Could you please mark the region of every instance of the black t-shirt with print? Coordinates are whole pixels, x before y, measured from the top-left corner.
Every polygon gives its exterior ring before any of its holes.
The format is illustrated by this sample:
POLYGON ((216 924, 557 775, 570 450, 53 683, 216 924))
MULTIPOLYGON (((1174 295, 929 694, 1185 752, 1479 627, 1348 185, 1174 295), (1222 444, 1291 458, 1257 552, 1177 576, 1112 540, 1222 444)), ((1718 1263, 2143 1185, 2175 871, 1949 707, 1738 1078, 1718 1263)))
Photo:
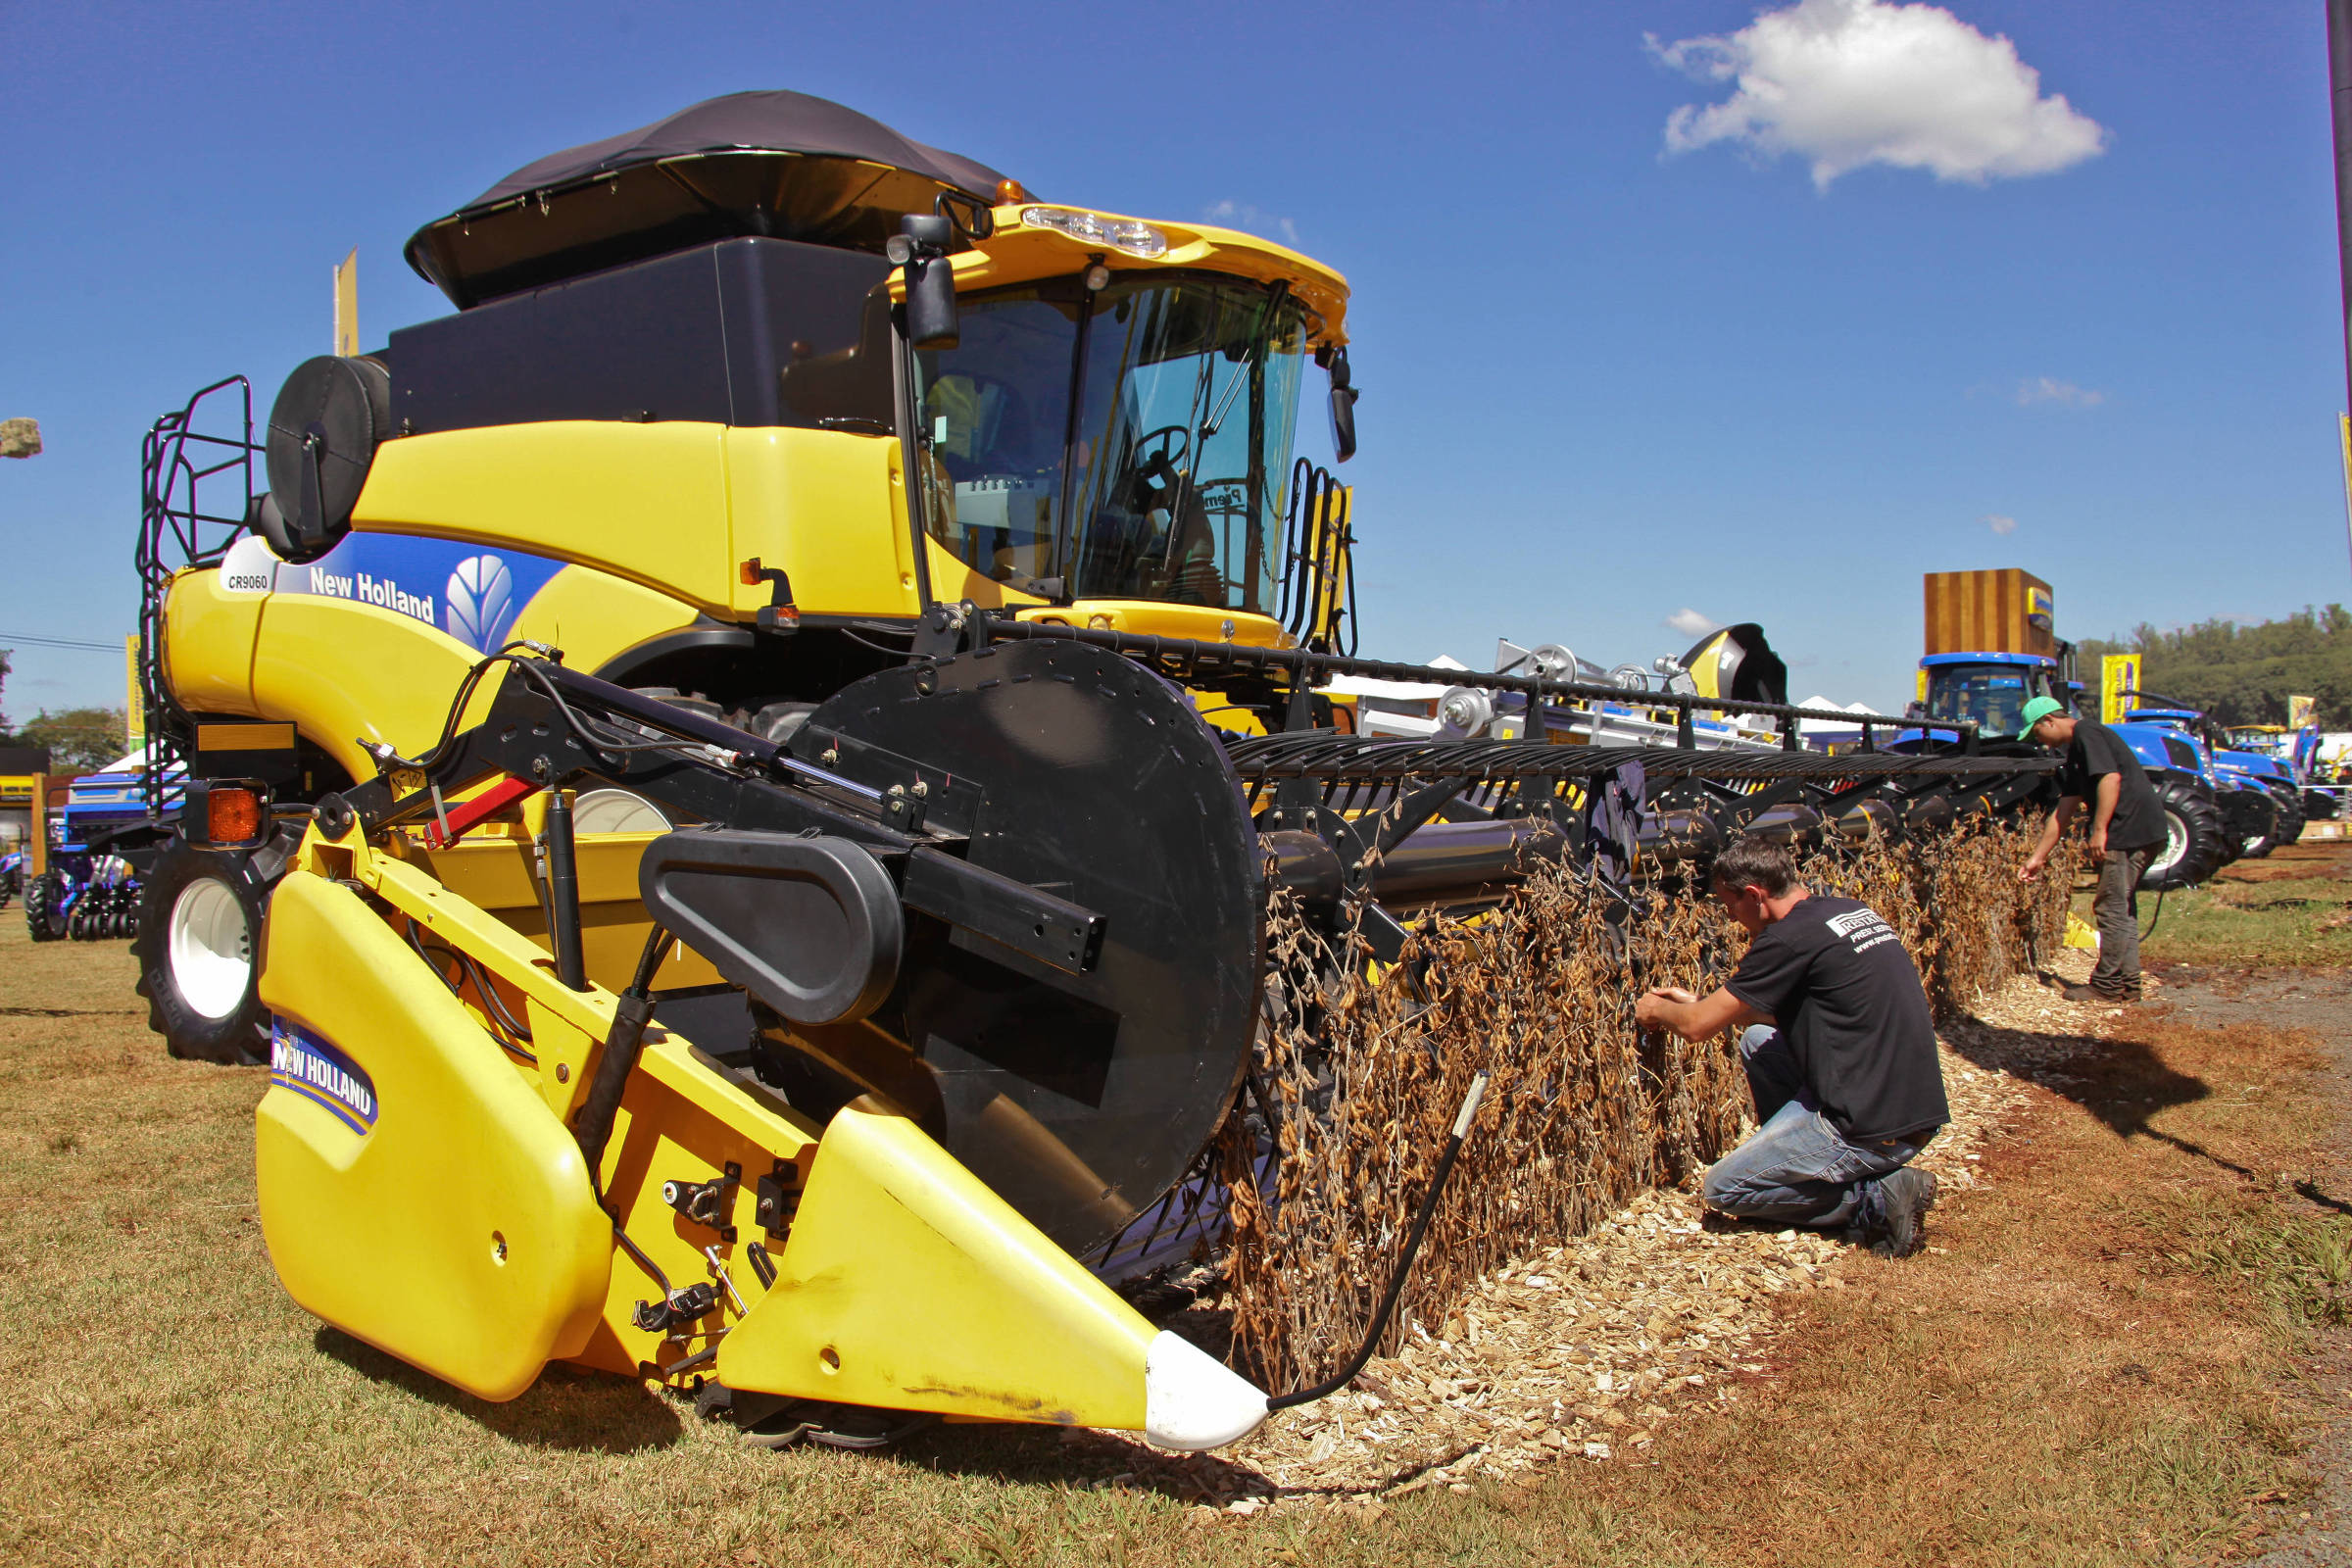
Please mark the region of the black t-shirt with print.
POLYGON ((1857 1143, 1901 1138, 1942 1125, 1949 1117, 1929 1007, 1916 970, 1894 930, 1857 900, 1819 895, 1806 897, 1755 938, 1727 987, 1740 1001, 1774 1017, 1821 1108, 1844 1136, 1857 1143))
POLYGON ((2165 844, 2168 833, 2160 804, 2140 764, 2127 744, 2103 723, 2079 718, 2058 776, 2061 793, 2083 800, 2086 808, 2095 811, 2096 778, 2112 772, 2121 775, 2118 801, 2108 828, 2107 847, 2115 852, 2153 849, 2165 844))

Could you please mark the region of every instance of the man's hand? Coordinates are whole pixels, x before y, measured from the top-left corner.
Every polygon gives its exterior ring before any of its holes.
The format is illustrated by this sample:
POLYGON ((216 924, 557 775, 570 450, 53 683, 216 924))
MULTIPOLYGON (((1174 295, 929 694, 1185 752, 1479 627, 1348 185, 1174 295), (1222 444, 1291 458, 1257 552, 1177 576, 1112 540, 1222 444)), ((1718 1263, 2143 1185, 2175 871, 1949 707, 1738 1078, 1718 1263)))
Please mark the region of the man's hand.
POLYGON ((2030 884, 2036 881, 2045 862, 2044 857, 2037 852, 2029 857, 2019 869, 2018 875, 2021 882, 2030 884))
POLYGON ((2103 859, 2107 852, 2107 834, 2104 825, 2093 829, 2088 836, 2088 850, 2094 861, 2103 859))
POLYGON ((1736 1024, 1769 1021, 1769 1015, 1750 1008, 1728 990, 1720 988, 1702 1000, 1679 986, 1653 988, 1636 1003, 1636 1020, 1643 1028, 1663 1028, 1693 1042, 1707 1039, 1736 1024))
POLYGON ((1661 1027, 1665 1025, 1664 1009, 1667 1004, 1685 1005, 1694 1003, 1697 998, 1689 990, 1678 987, 1658 987, 1650 989, 1637 1004, 1636 1016, 1638 1024, 1645 1028, 1661 1027))

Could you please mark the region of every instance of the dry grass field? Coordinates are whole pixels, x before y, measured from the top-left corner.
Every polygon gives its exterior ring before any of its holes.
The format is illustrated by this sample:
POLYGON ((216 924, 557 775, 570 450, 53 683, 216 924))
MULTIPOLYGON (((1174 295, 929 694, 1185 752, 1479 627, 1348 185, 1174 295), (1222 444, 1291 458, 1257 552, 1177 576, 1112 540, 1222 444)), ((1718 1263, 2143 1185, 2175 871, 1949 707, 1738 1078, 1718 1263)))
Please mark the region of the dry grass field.
MULTIPOLYGON (((1321 1568, 1408 1563, 2196 1563, 2241 1551, 2266 1516, 2305 1495, 2300 1430, 2328 1406, 2294 1359, 2317 1328, 2345 1315, 2352 1221, 2295 1192, 2335 1113, 2315 1089, 2323 1042, 2286 1028, 2201 1025, 2180 1007, 2076 1013, 2057 1031, 1967 1030, 1984 1065, 2034 1071, 2022 1108, 1984 1153, 1985 1185, 1937 1208, 1930 1251, 1902 1264, 1850 1256, 1839 1288, 1787 1298, 1772 1353, 1723 1413, 1678 1422, 1641 1458, 1563 1458, 1524 1479, 1347 1506, 1286 1505, 1249 1516, 1200 1507, 1199 1489, 1119 1479, 1051 1430, 947 1426, 881 1454, 746 1449, 682 1404, 632 1383, 557 1373, 504 1407, 466 1399, 314 1322, 287 1301, 271 1277, 252 1211, 251 1112, 264 1073, 170 1062, 145 1028, 122 944, 30 946, 13 907, 0 921, 0 1558, 26 1563, 1312 1563, 1321 1568)), ((2190 919, 2170 900, 2155 956, 2326 963, 2339 938, 2324 902, 2352 882, 2352 856, 2330 845, 2263 862, 2282 875, 2230 880, 2190 919), (2290 881, 2325 890, 2290 907, 2256 894, 2290 881)))
MULTIPOLYGON (((2154 935, 2143 947, 2146 958, 2202 964, 2333 966, 2352 964, 2352 859, 2343 841, 2317 841, 2278 850, 2263 860, 2238 860, 2202 887, 2166 896, 2160 915, 2151 897, 2141 896, 2142 926, 2154 919, 2154 935)), ((2088 900, 2081 903, 2087 919, 2088 900)))

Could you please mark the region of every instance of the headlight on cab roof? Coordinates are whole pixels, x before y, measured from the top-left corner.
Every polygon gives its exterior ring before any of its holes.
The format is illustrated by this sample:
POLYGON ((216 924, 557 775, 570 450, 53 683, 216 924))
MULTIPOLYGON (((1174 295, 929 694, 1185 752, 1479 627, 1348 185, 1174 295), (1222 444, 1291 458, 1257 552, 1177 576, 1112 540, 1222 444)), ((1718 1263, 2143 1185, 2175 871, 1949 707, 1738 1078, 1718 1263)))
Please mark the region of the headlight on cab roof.
POLYGON ((1020 218, 1025 226, 1056 230, 1083 243, 1103 245, 1140 258, 1155 259, 1165 254, 1168 247, 1165 234, 1152 225, 1134 220, 1118 219, 1087 211, 1053 207, 1032 206, 1024 209, 1020 218))

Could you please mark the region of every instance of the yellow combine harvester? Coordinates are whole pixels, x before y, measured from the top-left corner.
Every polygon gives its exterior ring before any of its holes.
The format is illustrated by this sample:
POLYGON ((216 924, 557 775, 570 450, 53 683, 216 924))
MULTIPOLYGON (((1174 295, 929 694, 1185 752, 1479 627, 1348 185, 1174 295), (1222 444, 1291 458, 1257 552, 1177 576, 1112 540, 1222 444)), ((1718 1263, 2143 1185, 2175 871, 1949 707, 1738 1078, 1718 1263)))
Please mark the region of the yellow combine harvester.
MULTIPOLYGON (((460 308, 366 356, 309 361, 276 397, 264 442, 207 420, 243 383, 215 386, 150 434, 142 548, 147 706, 161 768, 186 764, 185 805, 148 878, 138 948, 154 1024, 176 1054, 271 1065, 257 1131, 261 1211, 272 1261, 295 1299, 322 1318, 484 1398, 514 1396, 553 1359, 695 1386, 744 1424, 849 1444, 887 1438, 906 1412, 1131 1428, 1178 1448, 1231 1442, 1283 1401, 1149 1323, 1110 1287, 1185 1257, 1221 1223, 1223 1188, 1202 1154, 1240 1102, 1260 1006, 1269 890, 1286 886, 1357 962, 1396 956, 1415 912, 1494 902, 1542 858, 1634 851, 1630 828, 1592 813, 1631 759, 1607 748, 1358 738, 1318 685, 1335 673, 1419 680, 1437 672, 1353 658, 1346 491, 1291 451, 1310 359, 1326 371, 1337 455, 1354 448, 1342 277, 1259 238, 1035 201, 1014 180, 797 93, 742 93, 530 166, 411 240, 410 261, 460 308)), ((2031 786, 2038 774, 1985 759, 1838 759, 1642 753, 1679 850, 1766 815, 1795 831, 2031 786)), ((1537 673, 1460 676, 1532 703, 1606 694, 1537 673)), ((1664 706, 1774 713, 1776 705, 1671 693, 1664 706)))

